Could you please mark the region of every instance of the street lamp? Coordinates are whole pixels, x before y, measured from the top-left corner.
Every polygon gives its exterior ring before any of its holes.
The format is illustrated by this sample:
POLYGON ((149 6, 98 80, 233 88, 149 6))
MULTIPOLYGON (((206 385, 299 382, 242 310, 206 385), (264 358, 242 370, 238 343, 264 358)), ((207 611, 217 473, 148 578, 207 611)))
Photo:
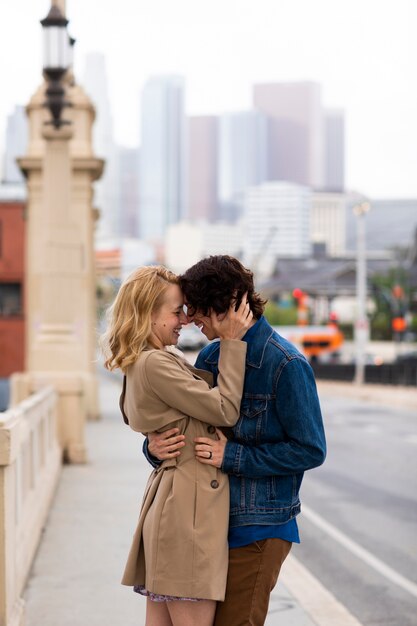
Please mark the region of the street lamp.
POLYGON ((355 346, 356 350, 355 369, 355 384, 363 384, 365 380, 365 352, 368 339, 368 321, 366 313, 367 280, 366 271, 366 248, 365 225, 365 215, 370 210, 370 206, 369 202, 365 201, 354 206, 353 211, 357 219, 357 258, 356 281, 357 313, 355 324, 355 346))
POLYGON ((48 87, 46 91, 47 100, 45 104, 50 109, 52 116, 52 121, 48 122, 58 129, 64 124, 70 123, 61 119, 61 113, 64 106, 68 106, 68 102, 65 101, 65 91, 62 85, 62 79, 71 64, 72 50, 74 40, 70 39, 67 30, 68 21, 62 13, 58 6, 53 3, 46 18, 41 21, 43 29, 44 44, 43 49, 43 72, 45 77, 48 82, 48 87))

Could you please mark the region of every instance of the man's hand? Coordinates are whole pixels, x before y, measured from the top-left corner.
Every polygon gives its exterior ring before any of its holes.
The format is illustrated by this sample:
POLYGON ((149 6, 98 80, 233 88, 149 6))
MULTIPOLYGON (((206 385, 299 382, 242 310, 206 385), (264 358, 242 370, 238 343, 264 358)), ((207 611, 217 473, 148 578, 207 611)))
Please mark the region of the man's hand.
POLYGON ((223 461, 225 448, 226 447, 227 439, 223 433, 218 429, 216 428, 218 439, 214 440, 210 438, 202 437, 195 438, 195 455, 198 461, 204 464, 209 464, 219 468, 221 467, 223 461))
POLYGON ((218 314, 213 310, 210 311, 210 315, 211 325, 215 335, 222 339, 230 339, 241 340, 251 325, 253 318, 253 313, 247 300, 247 293, 245 293, 241 301, 239 306, 236 311, 236 300, 232 298, 228 311, 224 314, 218 314))
POLYGON ((156 457, 160 461, 176 457, 180 455, 180 450, 185 444, 185 436, 177 434, 180 432, 178 428, 173 428, 162 433, 152 432, 147 434, 148 440, 148 450, 152 456, 156 457))

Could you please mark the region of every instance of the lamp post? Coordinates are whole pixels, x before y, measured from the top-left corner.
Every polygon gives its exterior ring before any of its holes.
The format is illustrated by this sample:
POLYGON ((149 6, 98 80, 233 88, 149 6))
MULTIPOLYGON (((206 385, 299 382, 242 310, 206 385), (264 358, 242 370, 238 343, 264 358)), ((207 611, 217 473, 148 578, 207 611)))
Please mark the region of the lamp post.
POLYGON ((95 285, 93 236, 94 229, 93 182, 102 174, 104 161, 95 157, 92 145, 92 128, 95 112, 92 102, 71 74, 73 41, 69 38, 65 13, 65 0, 51 0, 50 12, 42 22, 44 37, 44 75, 49 84, 46 95, 44 80, 27 105, 30 132, 27 152, 18 162, 27 179, 26 294, 26 371, 14 375, 11 387, 11 398, 14 406, 44 384, 54 385, 59 398, 58 425, 59 440, 67 460, 74 463, 84 462, 86 458, 84 435, 84 419, 99 417, 98 388, 95 367, 94 305, 95 285), (71 123, 64 126, 61 117, 62 107, 67 106, 66 99, 71 102, 71 123), (51 122, 45 124, 46 107, 52 110, 51 122))
POLYGON ((75 40, 71 39, 68 34, 67 29, 68 21, 62 13, 58 6, 53 3, 47 16, 41 22, 43 29, 43 74, 48 82, 48 86, 46 92, 47 100, 45 104, 50 109, 52 116, 52 121, 48 123, 53 125, 57 129, 70 122, 61 119, 62 107, 70 105, 65 100, 65 91, 62 83, 62 79, 70 66, 72 61, 72 48, 75 40))
POLYGON ((357 231, 357 254, 356 285, 357 313, 355 323, 355 347, 356 351, 355 366, 355 383, 359 385, 364 383, 365 377, 365 354, 369 331, 368 321, 366 313, 367 280, 366 271, 366 244, 365 215, 370 209, 370 203, 365 201, 354 206, 353 211, 356 217, 357 231))

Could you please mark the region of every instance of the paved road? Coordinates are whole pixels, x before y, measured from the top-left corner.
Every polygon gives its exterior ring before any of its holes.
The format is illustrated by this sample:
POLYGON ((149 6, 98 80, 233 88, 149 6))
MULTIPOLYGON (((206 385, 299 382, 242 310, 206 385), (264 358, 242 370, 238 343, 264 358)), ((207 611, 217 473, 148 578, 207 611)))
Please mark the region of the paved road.
POLYGON ((416 626, 417 619, 417 415, 414 411, 356 401, 352 399, 328 396, 322 398, 329 449, 327 461, 321 468, 307 473, 302 489, 302 500, 306 506, 300 521, 302 544, 294 548, 294 553, 300 560, 358 619, 363 625, 416 626))

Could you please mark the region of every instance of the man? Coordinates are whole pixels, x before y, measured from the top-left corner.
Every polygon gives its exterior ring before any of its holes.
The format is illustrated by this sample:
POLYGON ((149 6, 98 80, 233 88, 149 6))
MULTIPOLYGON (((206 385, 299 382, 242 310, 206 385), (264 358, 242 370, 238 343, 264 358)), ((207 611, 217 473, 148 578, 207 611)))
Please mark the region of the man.
MULTIPOLYGON (((199 462, 214 465, 230 476, 229 568, 225 602, 218 604, 214 626, 262 626, 267 616, 270 594, 277 581, 280 569, 294 542, 299 542, 296 517, 300 511, 299 491, 304 472, 323 463, 326 447, 321 413, 313 373, 307 361, 291 344, 276 333, 263 316, 265 301, 254 291, 253 274, 233 257, 220 255, 203 259, 185 272, 181 279, 189 321, 193 321, 211 341, 216 338, 210 322, 210 312, 214 311, 220 316, 225 314, 234 299, 238 305, 245 292, 254 317, 252 324, 243 339, 248 342, 245 381, 239 421, 225 436, 218 430, 218 441, 203 437, 195 439, 195 453, 199 462)), ((160 435, 150 434, 148 451, 160 461, 179 454, 185 438, 172 430, 160 435)), ((219 343, 213 341, 199 353, 195 367, 212 372, 215 381, 218 371, 219 343)))

